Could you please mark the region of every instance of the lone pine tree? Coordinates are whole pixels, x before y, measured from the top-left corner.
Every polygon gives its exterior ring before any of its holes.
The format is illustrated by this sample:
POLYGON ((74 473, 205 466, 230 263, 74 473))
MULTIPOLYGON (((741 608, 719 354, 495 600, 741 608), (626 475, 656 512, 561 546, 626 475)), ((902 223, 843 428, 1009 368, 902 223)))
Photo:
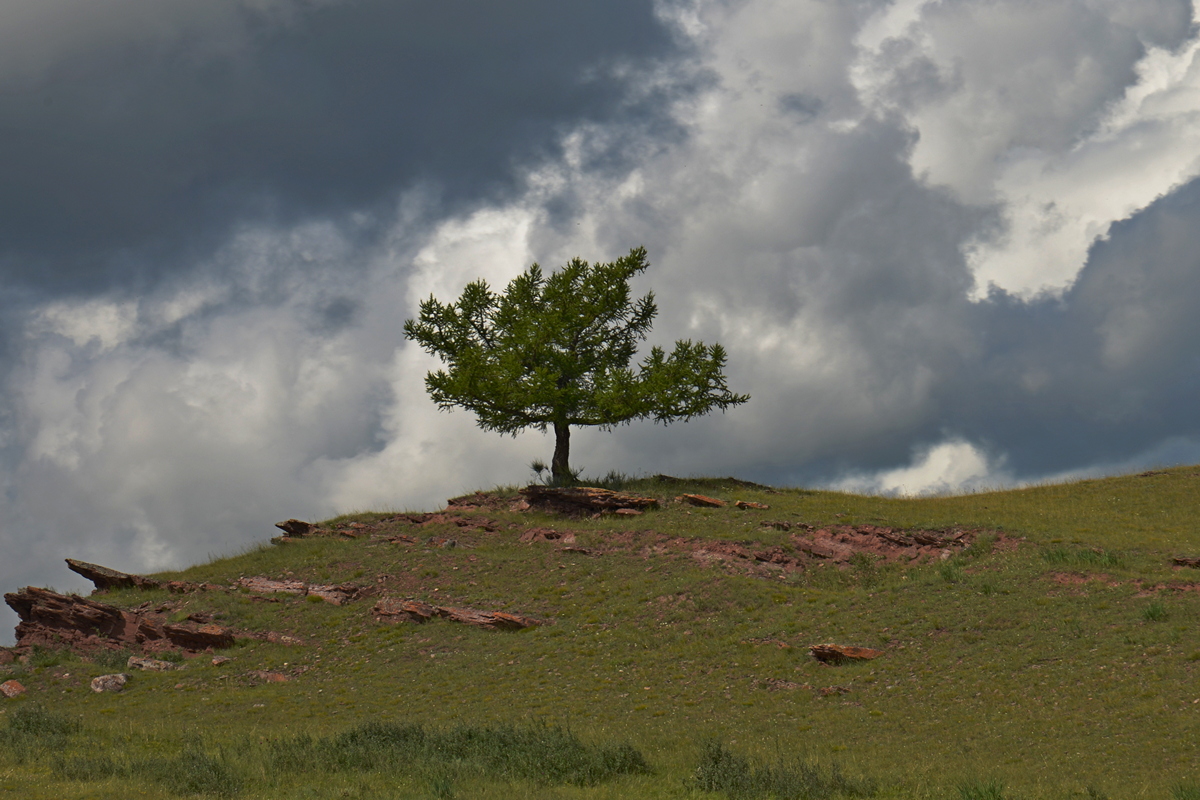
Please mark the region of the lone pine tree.
POLYGON ((726 355, 721 345, 679 340, 670 354, 654 346, 635 371, 629 367, 639 342, 645 339, 657 312, 652 292, 631 303, 629 280, 649 267, 644 247, 612 262, 589 264, 578 257, 546 278, 537 263, 511 281, 503 294, 495 294, 482 279, 468 285, 456 303, 444 304, 432 297, 421 303, 419 318, 405 321, 404 334, 447 364, 445 368, 426 374, 426 388, 441 410, 463 407, 476 413, 480 428, 514 435, 526 429, 555 430, 555 447, 551 465, 552 481, 560 485, 573 480, 569 462, 570 426, 598 426, 604 430, 645 417, 666 424, 747 402, 749 396, 729 392, 723 372, 726 355))

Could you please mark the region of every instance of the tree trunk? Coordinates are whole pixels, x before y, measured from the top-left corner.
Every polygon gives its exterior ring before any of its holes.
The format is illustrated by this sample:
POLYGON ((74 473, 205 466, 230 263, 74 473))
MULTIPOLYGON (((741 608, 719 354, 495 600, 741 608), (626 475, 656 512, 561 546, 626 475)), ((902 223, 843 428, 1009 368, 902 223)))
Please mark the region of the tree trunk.
POLYGON ((552 479, 553 484, 559 486, 569 485, 573 479, 569 466, 569 451, 570 433, 568 424, 554 423, 555 440, 555 447, 551 465, 552 479))

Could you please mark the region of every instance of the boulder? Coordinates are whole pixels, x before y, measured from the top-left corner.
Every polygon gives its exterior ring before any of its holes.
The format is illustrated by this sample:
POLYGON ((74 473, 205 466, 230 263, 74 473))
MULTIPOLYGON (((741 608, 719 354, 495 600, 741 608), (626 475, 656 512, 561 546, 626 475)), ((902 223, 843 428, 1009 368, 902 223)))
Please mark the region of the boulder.
POLYGON ((118 673, 99 676, 91 680, 90 687, 92 691, 98 693, 123 691, 128 680, 128 676, 123 673, 118 673))
POLYGON ((10 680, 0 684, 0 696, 11 699, 16 697, 26 692, 25 687, 16 680, 10 680))
POLYGON ((307 522, 295 519, 289 519, 282 522, 276 523, 275 526, 283 531, 289 537, 293 537, 297 538, 309 535, 316 530, 316 526, 307 522))

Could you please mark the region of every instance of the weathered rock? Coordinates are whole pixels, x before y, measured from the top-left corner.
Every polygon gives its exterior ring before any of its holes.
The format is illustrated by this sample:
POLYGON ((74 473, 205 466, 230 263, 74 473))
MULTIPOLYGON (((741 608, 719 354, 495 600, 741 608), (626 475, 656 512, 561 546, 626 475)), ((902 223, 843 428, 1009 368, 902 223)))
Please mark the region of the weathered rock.
POLYGON ((142 576, 125 573, 99 565, 67 558, 66 563, 71 570, 91 581, 95 586, 97 590, 103 591, 114 588, 130 588, 153 589, 161 587, 160 581, 142 576))
POLYGON ((855 551, 853 547, 848 544, 837 541, 827 536, 823 537, 819 536, 811 540, 802 539, 797 541, 798 547, 816 557, 830 559, 836 561, 848 561, 855 551))
POLYGON ((678 501, 687 503, 694 506, 719 508, 727 505, 726 501, 704 495, 694 494, 683 494, 676 498, 678 501))
POLYGON ((765 510, 769 510, 770 506, 766 504, 756 502, 739 500, 733 504, 738 508, 744 510, 750 509, 765 510))
POLYGON ((384 598, 377 603, 372 612, 379 618, 394 621, 407 621, 423 623, 436 616, 463 623, 491 629, 515 630, 542 625, 544 621, 530 617, 499 611, 481 611, 472 609, 436 606, 416 600, 406 600, 391 598, 384 598))
POLYGON ((0 684, 0 696, 11 699, 16 697, 26 692, 26 688, 22 684, 15 680, 10 680, 0 684))
POLYGON ((92 679, 90 686, 91 690, 96 693, 111 692, 118 692, 123 691, 128 681, 128 676, 123 673, 118 673, 99 676, 92 679))
POLYGON ((846 661, 859 660, 869 660, 883 655, 883 651, 863 647, 836 645, 838 644, 817 644, 809 647, 811 655, 819 661, 830 664, 839 664, 846 661))
POLYGON ((283 522, 276 523, 275 526, 284 532, 287 536, 297 538, 309 535, 316 530, 316 526, 307 522, 295 519, 290 519, 283 522))
POLYGON ((1187 567, 1196 568, 1200 568, 1200 557, 1177 556, 1172 558, 1172 562, 1177 565, 1187 567))
POLYGON ((261 670, 257 670, 249 673, 251 677, 265 682, 276 683, 288 682, 290 679, 284 674, 276 672, 261 670))
POLYGON ((959 530, 940 531, 930 530, 901 530, 870 525, 848 526, 831 526, 818 529, 803 523, 770 522, 762 524, 785 530, 798 528, 805 532, 793 534, 793 544, 799 549, 815 557, 845 564, 858 552, 888 561, 937 560, 947 558, 955 551, 968 547, 975 536, 973 531, 959 530))
POLYGON ((230 656, 214 656, 211 660, 211 664, 214 666, 220 666, 233 660, 230 656))
POLYGON ((576 535, 572 532, 562 532, 547 528, 532 528, 524 531, 518 540, 523 543, 556 541, 566 544, 573 544, 576 540, 576 535))
POLYGON ((356 598, 362 593, 362 587, 351 585, 315 585, 296 580, 275 580, 258 576, 254 577, 240 577, 234 585, 256 593, 281 593, 306 596, 314 595, 334 605, 340 605, 356 598))
POLYGON ((0 648, 0 665, 5 665, 13 663, 17 659, 17 654, 7 648, 0 648))
POLYGON ((210 625, 197 627, 193 624, 167 624, 157 615, 125 610, 87 598, 60 594, 44 589, 29 586, 20 592, 4 594, 5 601, 22 619, 16 628, 17 644, 21 648, 36 645, 82 649, 160 646, 173 646, 188 650, 228 647, 233 644, 233 632, 220 626, 210 625))
POLYGON ((520 491, 532 508, 570 514, 594 513, 624 509, 633 509, 637 510, 658 507, 658 499, 599 488, 589 487, 551 487, 539 485, 530 485, 520 491))
POLYGON ((127 662, 127 668, 132 669, 139 669, 147 671, 167 671, 176 669, 179 666, 171 662, 161 660, 131 656, 127 662))

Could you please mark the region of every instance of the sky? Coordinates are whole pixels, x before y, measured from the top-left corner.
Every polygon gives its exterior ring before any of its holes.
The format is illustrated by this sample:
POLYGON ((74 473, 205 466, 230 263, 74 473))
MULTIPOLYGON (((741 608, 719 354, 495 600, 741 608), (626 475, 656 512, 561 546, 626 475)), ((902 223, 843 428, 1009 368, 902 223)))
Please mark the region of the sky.
MULTIPOLYGON (((652 262, 633 290, 654 291, 660 311, 647 345, 692 339, 725 346, 730 389, 752 395, 750 403, 683 424, 575 431, 571 461, 586 474, 732 475, 759 482, 902 494, 980 490, 1200 461, 1200 47, 1196 9, 1186 0, 528 0, 504 4, 459 0, 5 0, 0 18, 0 588, 90 589, 62 564, 67 556, 137 573, 178 568, 262 544, 276 521, 371 509, 430 509, 467 490, 530 482, 533 459, 548 461, 554 442, 536 430, 511 438, 479 430, 468 411, 438 412, 422 383, 437 361, 403 337, 402 325, 430 295, 449 302, 478 277, 498 289, 535 261, 548 271, 575 257, 606 262, 644 245, 652 262)), ((10 642, 15 616, 2 610, 0 642, 10 642)))

